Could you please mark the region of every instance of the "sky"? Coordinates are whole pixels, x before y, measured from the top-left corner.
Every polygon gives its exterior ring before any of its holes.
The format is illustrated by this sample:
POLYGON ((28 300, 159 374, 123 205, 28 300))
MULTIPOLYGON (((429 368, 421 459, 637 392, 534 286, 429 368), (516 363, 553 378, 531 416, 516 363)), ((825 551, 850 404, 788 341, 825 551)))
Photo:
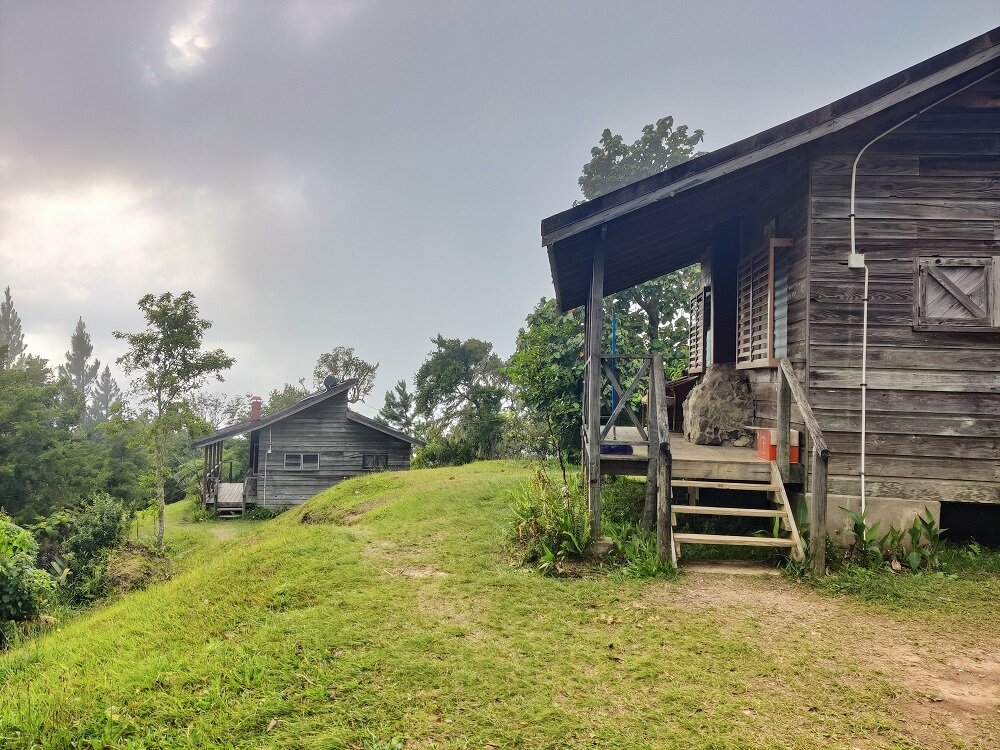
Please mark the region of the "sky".
POLYGON ((397 379, 410 379, 431 350, 434 335, 491 340, 500 356, 509 356, 526 314, 553 289, 538 224, 581 198, 576 180, 605 127, 634 141, 644 125, 666 115, 705 132, 705 149, 712 150, 809 111, 1000 25, 1000 6, 990 1, 925 2, 921 0, 677 2, 358 0, 214 0, 74 3, 0 0, 0 288, 10 285, 31 352, 61 363, 77 318, 84 317, 99 359, 112 363, 124 350, 111 331, 137 331, 143 323, 135 302, 146 293, 193 291, 203 315, 214 322, 205 345, 225 348, 238 362, 214 391, 263 393, 310 375, 318 354, 341 344, 380 364, 376 388, 361 410, 372 415, 397 379))

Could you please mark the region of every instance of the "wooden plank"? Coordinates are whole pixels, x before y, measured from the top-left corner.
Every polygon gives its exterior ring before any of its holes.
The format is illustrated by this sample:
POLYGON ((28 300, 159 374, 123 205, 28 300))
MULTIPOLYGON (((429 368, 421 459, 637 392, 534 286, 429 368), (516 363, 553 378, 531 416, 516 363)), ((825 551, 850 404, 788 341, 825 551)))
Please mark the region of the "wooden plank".
MULTIPOLYGON (((870 456, 901 456, 966 459, 1000 459, 1000 437, 993 435, 986 435, 974 437, 964 437, 912 434, 891 434, 866 432, 866 453, 870 456)), ((851 455, 860 453, 860 435, 856 432, 835 432, 827 430, 824 433, 831 450, 839 455, 851 455)))
MULTIPOLYGON (((1000 179, 994 175, 933 177, 909 175, 887 177, 860 175, 856 181, 856 193, 868 199, 920 199, 935 198, 983 201, 1000 201, 1000 179)), ((813 198, 842 198, 850 194, 850 178, 847 173, 842 176, 814 173, 811 180, 813 198)))
POLYGON ((708 534, 686 533, 677 533, 673 536, 678 544, 686 544, 726 545, 772 547, 777 548, 791 548, 796 545, 792 539, 771 537, 708 534))
MULTIPOLYGON (((867 378, 869 387, 877 389, 897 389, 916 391, 938 391, 1000 393, 1000 372, 920 370, 897 368, 884 368, 869 370, 867 378)), ((815 367, 810 370, 811 381, 819 388, 847 388, 859 386, 860 369, 850 367, 815 367)))
POLYGON ((604 243, 604 230, 594 246, 590 294, 587 306, 587 338, 586 342, 587 370, 586 394, 587 398, 587 433, 589 437, 588 454, 590 461, 587 474, 588 502, 590 513, 591 539, 595 541, 601 536, 601 469, 600 436, 601 390, 602 382, 600 356, 602 345, 603 321, 604 243))
MULTIPOLYGON (((864 219, 856 221, 856 237, 859 242, 864 243, 874 239, 885 239, 908 240, 912 239, 971 240, 995 240, 994 219, 971 220, 864 219)), ((848 240, 850 235, 849 219, 845 218, 819 218, 812 221, 812 230, 815 237, 822 239, 848 240)))
MULTIPOLYGON (((857 174, 862 176, 871 175, 881 176, 888 175, 919 175, 919 159, 917 155, 907 154, 883 154, 875 152, 866 152, 858 164, 857 174)), ((858 151, 848 154, 821 154, 811 161, 811 173, 815 175, 839 175, 850 176, 858 151)))
MULTIPOLYGON (((995 220, 1000 218, 1000 200, 976 200, 952 198, 856 198, 855 207, 858 227, 871 220, 919 219, 924 220, 995 220)), ((834 219, 850 216, 850 202, 848 197, 814 197, 812 201, 813 215, 818 219, 834 219)))
POLYGON ((790 466, 790 435, 791 413, 791 389, 783 369, 779 368, 778 372, 776 396, 776 425, 777 437, 776 441, 777 465, 782 481, 788 481, 790 466))
POLYGON ((672 486, 680 487, 728 490, 737 490, 757 492, 767 492, 772 491, 776 488, 774 482, 760 483, 727 481, 694 480, 688 479, 679 479, 675 478, 672 486))
POLYGON ((827 531, 827 495, 829 487, 828 476, 828 457, 819 451, 814 449, 812 456, 810 484, 811 482, 811 495, 809 507, 811 570, 815 576, 823 576, 826 572, 826 563, 825 559, 827 531))
POLYGON ((781 518, 785 516, 785 511, 781 509, 765 509, 694 505, 677 504, 672 507, 673 514, 690 515, 724 516, 775 518, 781 518))
MULTIPOLYGON (((869 412, 867 416, 867 429, 876 432, 890 434, 914 434, 967 437, 977 437, 1000 434, 1000 418, 993 415, 988 416, 955 414, 936 416, 927 413, 869 412)), ((841 408, 835 409, 815 409, 816 416, 825 431, 856 432, 860 431, 860 414, 856 411, 848 411, 841 408)))
MULTIPOLYGON (((995 373, 1000 369, 1000 351, 987 349, 938 349, 927 347, 900 347, 879 345, 875 346, 869 345, 867 352, 868 368, 874 370, 883 368, 938 371, 944 368, 950 371, 977 371, 995 373)), ((814 344, 810 349, 810 363, 815 367, 861 367, 861 347, 859 342, 855 344, 830 345, 814 344)))
POLYGON ((808 432, 816 450, 825 456, 829 452, 819 424, 814 416, 807 397, 789 361, 783 358, 780 362, 780 366, 789 386, 791 394, 799 409, 808 432))
MULTIPOLYGON (((874 477, 867 480, 866 485, 868 495, 872 497, 892 497, 915 500, 953 502, 1000 503, 1000 482, 993 480, 986 481, 898 478, 884 478, 874 477)), ((828 482, 831 494, 844 494, 855 495, 859 494, 859 484, 857 475, 852 476, 832 476, 828 482)))
MULTIPOLYGON (((870 476, 924 479, 1000 479, 1000 459, 957 457, 940 458, 925 456, 866 455, 866 473, 870 476)), ((830 472, 836 474, 857 474, 860 469, 859 454, 853 452, 833 455, 830 462, 830 472)))

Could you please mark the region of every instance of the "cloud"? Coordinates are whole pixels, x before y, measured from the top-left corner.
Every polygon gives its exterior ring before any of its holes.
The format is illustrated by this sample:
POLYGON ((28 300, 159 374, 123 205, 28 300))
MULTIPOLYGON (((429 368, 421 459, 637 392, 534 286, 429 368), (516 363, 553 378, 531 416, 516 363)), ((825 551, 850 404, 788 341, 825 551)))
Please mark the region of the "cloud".
POLYGON ((207 52, 219 41, 212 24, 215 0, 200 0, 191 5, 187 15, 170 27, 165 59, 167 66, 176 73, 193 73, 205 63, 207 52))

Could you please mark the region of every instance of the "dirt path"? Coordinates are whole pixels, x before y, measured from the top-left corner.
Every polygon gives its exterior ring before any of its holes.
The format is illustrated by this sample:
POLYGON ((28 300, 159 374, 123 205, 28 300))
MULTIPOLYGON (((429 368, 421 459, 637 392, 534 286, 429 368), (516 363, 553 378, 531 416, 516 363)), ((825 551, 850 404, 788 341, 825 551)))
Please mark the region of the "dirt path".
POLYGON ((783 577, 699 573, 684 576, 679 583, 653 587, 644 601, 718 614, 719 628, 747 637, 748 625, 761 625, 761 647, 780 650, 785 643, 807 641, 823 646, 816 650, 843 674, 879 672, 899 689, 893 707, 901 714, 903 726, 912 727, 914 743, 926 748, 962 746, 1000 749, 1000 630, 989 632, 881 614, 848 600, 825 597, 783 577))

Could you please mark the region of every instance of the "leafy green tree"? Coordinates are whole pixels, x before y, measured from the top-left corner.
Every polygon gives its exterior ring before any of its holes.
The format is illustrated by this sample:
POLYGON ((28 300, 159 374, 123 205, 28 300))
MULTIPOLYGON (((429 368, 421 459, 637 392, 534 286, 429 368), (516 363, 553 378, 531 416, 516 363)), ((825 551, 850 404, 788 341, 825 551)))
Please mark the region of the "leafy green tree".
POLYGON ((270 414, 292 405, 309 395, 304 383, 304 378, 296 385, 286 384, 280 389, 274 389, 270 391, 268 398, 262 409, 262 413, 270 414))
MULTIPOLYGON (((690 131, 687 125, 674 126, 674 118, 667 116, 643 128, 641 137, 629 146, 622 137, 605 128, 599 145, 591 150, 591 159, 584 167, 578 182, 586 200, 591 200, 620 187, 653 175, 700 155, 696 148, 703 140, 704 132, 700 129, 690 131)), ((646 350, 664 354, 668 372, 677 377, 685 364, 688 323, 687 307, 697 287, 698 271, 691 267, 636 286, 616 296, 617 309, 627 315, 622 322, 626 328, 632 321, 629 315, 640 315, 645 321, 646 350)))
POLYGON ((126 342, 130 349, 116 361, 130 374, 139 374, 132 384, 135 397, 150 410, 149 430, 152 447, 155 489, 158 513, 157 546, 162 548, 164 529, 164 514, 170 441, 177 432, 185 429, 189 398, 210 376, 223 381, 222 373, 236 362, 221 349, 206 351, 202 349, 204 335, 213 323, 201 317, 193 294, 188 291, 175 296, 169 292, 158 295, 148 294, 140 299, 138 305, 146 320, 146 329, 134 333, 114 332, 115 337, 126 342))
POLYGON ((93 384, 91 398, 87 408, 88 424, 94 426, 102 424, 108 421, 116 404, 120 404, 122 395, 117 383, 112 376, 109 366, 105 365, 103 369, 93 384))
POLYGON ((350 379, 357 379, 357 383, 350 388, 348 395, 349 403, 356 403, 365 399, 372 392, 379 363, 369 363, 356 355, 354 347, 345 347, 339 346, 328 352, 320 355, 314 369, 314 380, 316 388, 322 388, 326 377, 331 374, 341 382, 350 379))
POLYGON ((620 187, 653 175, 700 155, 695 147, 704 140, 704 130, 698 129, 690 132, 687 125, 674 126, 674 117, 666 116, 642 128, 642 136, 631 145, 626 144, 622 136, 605 129, 602 134, 599 145, 591 148, 591 159, 584 167, 578 183, 586 200, 590 200, 620 187))
MULTIPOLYGON (((419 368, 415 380, 415 404, 417 413, 434 423, 441 435, 466 446, 475 459, 495 458, 501 444, 503 425, 501 412, 509 395, 509 382, 502 370, 502 362, 493 351, 492 343, 475 339, 446 339, 439 335, 432 340, 436 348, 419 368)), ((450 455, 466 454, 456 450, 449 450, 450 455)))
POLYGON ((558 457, 566 481, 565 457, 573 457, 578 454, 581 422, 584 332, 583 313, 580 309, 564 314, 559 313, 553 300, 542 299, 527 318, 527 326, 519 330, 515 350, 505 369, 516 390, 518 398, 525 406, 533 419, 544 426, 553 450, 558 457))
POLYGON ((378 418, 386 424, 408 434, 414 433, 416 417, 416 405, 415 396, 408 388, 406 381, 401 379, 396 384, 392 390, 386 392, 384 403, 378 414, 378 418))
POLYGON ((0 356, 0 369, 4 369, 18 364, 26 350, 23 333, 21 327, 21 320, 13 304, 10 287, 5 288, 4 299, 0 304, 0 356))
POLYGON ((90 360, 93 350, 91 339, 81 316, 78 321, 71 337, 71 349, 65 353, 66 363, 59 366, 59 375, 67 379, 82 404, 87 404, 92 387, 100 367, 100 360, 90 360))

